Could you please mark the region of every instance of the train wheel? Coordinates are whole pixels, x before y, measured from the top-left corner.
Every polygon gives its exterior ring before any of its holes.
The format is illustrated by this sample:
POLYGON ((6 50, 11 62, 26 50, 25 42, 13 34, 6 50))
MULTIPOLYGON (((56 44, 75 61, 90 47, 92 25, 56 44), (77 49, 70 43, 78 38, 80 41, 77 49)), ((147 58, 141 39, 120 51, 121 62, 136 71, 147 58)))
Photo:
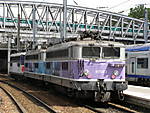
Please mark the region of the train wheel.
POLYGON ((67 95, 72 98, 73 97, 75 96, 75 93, 73 89, 69 88, 67 90, 67 95))

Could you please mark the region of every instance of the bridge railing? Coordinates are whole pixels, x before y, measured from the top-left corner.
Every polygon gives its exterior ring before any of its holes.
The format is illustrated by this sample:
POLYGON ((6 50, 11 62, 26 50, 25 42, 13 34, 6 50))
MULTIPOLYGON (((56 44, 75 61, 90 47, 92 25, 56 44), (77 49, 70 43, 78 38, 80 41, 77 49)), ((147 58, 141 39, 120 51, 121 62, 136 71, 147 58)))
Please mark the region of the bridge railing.
MULTIPOLYGON (((128 38, 135 41, 139 39, 143 39, 144 32, 143 31, 144 25, 144 21, 139 19, 132 18, 121 14, 114 13, 107 11, 90 8, 85 7, 68 5, 67 8, 67 30, 69 34, 79 34, 92 33, 96 34, 97 37, 103 39, 103 37, 105 37, 109 39, 113 38, 114 40, 117 38, 123 39, 123 38, 128 40, 128 38)), ((2 33, 3 29, 12 29, 17 31, 18 27, 18 18, 20 21, 20 29, 23 31, 20 33, 25 33, 28 31, 33 31, 33 14, 35 11, 35 19, 37 36, 39 32, 44 34, 44 32, 60 33, 62 30, 63 12, 63 8, 62 4, 50 3, 43 2, 25 1, 16 1, 7 0, 3 1, 0 1, 0 29, 2 33)), ((148 38, 150 35, 150 23, 148 23, 148 38)))

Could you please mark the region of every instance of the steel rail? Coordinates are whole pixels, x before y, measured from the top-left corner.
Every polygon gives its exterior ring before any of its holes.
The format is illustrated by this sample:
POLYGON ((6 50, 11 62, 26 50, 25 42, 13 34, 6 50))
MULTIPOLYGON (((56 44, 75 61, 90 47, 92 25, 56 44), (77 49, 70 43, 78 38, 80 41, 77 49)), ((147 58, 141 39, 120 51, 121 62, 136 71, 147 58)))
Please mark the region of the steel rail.
POLYGON ((138 111, 133 110, 129 108, 115 103, 109 102, 108 101, 108 105, 114 108, 117 108, 123 111, 125 111, 131 113, 138 113, 138 111))
MULTIPOLYGON (((124 106, 113 103, 109 102, 108 105, 109 106, 112 108, 114 108, 118 110, 119 110, 130 113, 138 113, 138 111, 132 110, 130 108, 124 107, 124 106)), ((83 106, 97 113, 102 113, 105 111, 101 110, 99 109, 101 108, 96 108, 89 105, 85 105, 83 106)))
POLYGON ((14 100, 13 101, 20 113, 27 113, 27 112, 24 107, 19 103, 21 102, 18 102, 14 96, 8 91, 1 86, 0 85, 0 89, 1 89, 12 99, 10 100, 14 100))
MULTIPOLYGON (((17 87, 17 86, 11 84, 5 81, 0 80, 0 82, 1 82, 10 86, 22 92, 28 96, 35 100, 39 103, 47 110, 52 113, 58 113, 54 110, 48 105, 44 102, 38 98, 29 93, 22 89, 17 87)), ((26 112, 21 112, 24 113, 26 112)))

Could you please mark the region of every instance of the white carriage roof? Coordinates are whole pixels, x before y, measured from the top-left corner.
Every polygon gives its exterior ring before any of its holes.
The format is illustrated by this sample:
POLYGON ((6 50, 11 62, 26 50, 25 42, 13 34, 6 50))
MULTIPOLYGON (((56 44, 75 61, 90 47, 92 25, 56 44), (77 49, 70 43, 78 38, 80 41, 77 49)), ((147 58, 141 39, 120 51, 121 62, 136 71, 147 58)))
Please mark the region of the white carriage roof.
POLYGON ((150 43, 146 43, 148 44, 144 44, 132 45, 126 47, 126 51, 130 52, 143 51, 150 51, 150 43))
POLYGON ((21 53, 17 53, 11 54, 11 57, 17 57, 15 56, 25 55, 27 53, 25 52, 19 52, 21 53))
POLYGON ((62 48, 66 48, 77 45, 78 46, 90 46, 88 45, 95 46, 105 46, 114 45, 116 47, 124 47, 124 44, 117 42, 107 41, 103 41, 89 40, 84 40, 82 41, 72 41, 64 43, 58 44, 55 45, 48 48, 47 51, 50 50, 58 49, 62 48))

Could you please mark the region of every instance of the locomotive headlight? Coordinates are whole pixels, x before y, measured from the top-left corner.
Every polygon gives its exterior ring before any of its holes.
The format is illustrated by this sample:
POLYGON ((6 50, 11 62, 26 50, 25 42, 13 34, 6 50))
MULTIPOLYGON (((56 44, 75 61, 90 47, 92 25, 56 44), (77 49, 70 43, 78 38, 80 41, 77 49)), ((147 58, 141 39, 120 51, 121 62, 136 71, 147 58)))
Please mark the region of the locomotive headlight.
POLYGON ((113 79, 117 78, 115 77, 119 75, 119 71, 118 70, 114 70, 112 75, 111 78, 113 79))
POLYGON ((86 69, 83 73, 83 75, 88 76, 89 72, 90 71, 86 69))
POLYGON ((113 75, 118 76, 119 75, 119 71, 118 70, 114 70, 113 75))

